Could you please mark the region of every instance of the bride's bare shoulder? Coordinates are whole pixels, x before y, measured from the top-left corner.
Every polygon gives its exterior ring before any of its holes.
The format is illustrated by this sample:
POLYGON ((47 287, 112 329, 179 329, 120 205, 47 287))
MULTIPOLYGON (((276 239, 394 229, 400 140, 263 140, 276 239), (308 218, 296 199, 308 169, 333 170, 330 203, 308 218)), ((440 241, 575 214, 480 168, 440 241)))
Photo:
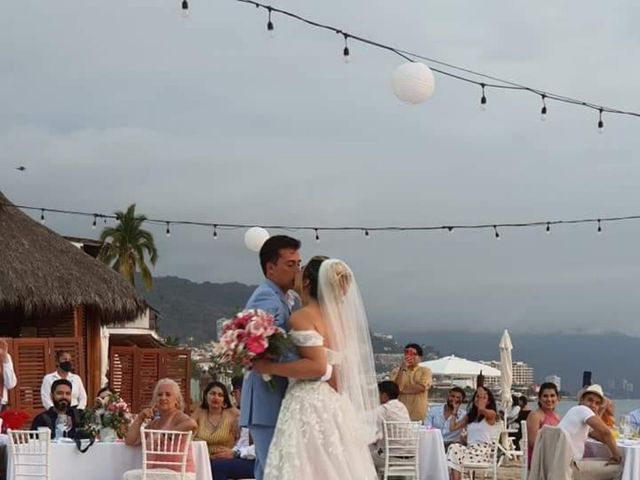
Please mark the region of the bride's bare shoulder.
POLYGON ((305 306, 292 314, 289 320, 290 327, 294 330, 317 330, 318 322, 322 322, 322 317, 319 309, 312 306, 305 306))

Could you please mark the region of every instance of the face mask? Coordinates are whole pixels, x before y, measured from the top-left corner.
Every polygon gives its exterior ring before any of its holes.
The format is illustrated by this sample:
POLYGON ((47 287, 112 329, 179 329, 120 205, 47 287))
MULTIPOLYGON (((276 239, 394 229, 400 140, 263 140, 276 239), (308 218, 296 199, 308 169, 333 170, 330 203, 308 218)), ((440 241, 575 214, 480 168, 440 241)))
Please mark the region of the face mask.
POLYGON ((66 372, 70 372, 72 369, 72 364, 70 361, 66 361, 64 362, 60 362, 59 366, 61 370, 65 371, 66 372))

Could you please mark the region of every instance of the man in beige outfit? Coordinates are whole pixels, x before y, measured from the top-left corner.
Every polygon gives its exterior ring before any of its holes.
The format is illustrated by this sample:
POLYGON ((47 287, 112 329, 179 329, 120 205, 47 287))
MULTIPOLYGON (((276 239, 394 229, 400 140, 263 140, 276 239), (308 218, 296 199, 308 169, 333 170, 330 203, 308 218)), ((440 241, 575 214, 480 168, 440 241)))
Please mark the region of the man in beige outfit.
POLYGON ((428 392, 432 383, 432 374, 430 369, 419 365, 423 352, 422 348, 418 345, 413 343, 405 346, 404 353, 404 360, 402 366, 393 370, 391 374, 391 380, 398 385, 400 392, 398 400, 406 406, 412 421, 418 421, 422 422, 426 417, 428 406, 428 392))

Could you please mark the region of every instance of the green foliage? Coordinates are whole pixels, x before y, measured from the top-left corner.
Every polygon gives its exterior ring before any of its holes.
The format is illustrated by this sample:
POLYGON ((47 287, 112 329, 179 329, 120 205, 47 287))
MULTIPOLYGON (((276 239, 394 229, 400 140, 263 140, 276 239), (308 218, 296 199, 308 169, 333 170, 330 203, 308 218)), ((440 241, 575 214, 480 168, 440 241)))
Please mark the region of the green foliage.
POLYGON ((151 272, 147 263, 147 258, 154 267, 158 258, 158 254, 153 235, 141 227, 148 217, 144 215, 136 215, 134 203, 127 208, 126 212, 118 211, 114 212, 119 223, 114 227, 105 227, 99 236, 103 244, 98 258, 124 276, 135 287, 135 276, 138 271, 146 289, 150 290, 153 283, 151 272))

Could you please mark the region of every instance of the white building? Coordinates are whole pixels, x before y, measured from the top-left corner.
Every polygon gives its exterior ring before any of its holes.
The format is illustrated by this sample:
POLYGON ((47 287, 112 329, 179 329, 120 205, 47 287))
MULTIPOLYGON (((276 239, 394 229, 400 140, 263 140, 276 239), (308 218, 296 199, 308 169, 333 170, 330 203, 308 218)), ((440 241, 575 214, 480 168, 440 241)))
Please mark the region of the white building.
MULTIPOLYGON (((524 386, 528 387, 534 383, 534 372, 533 367, 529 366, 526 362, 512 362, 512 386, 524 386)), ((487 377, 485 380, 485 384, 490 387, 498 386, 500 382, 500 377, 487 377)), ((479 362, 486 365, 500 370, 500 361, 483 361, 479 362)))
POLYGON ((553 374, 546 377, 545 380, 547 382, 554 383, 559 391, 561 390, 561 377, 557 375, 553 374))

